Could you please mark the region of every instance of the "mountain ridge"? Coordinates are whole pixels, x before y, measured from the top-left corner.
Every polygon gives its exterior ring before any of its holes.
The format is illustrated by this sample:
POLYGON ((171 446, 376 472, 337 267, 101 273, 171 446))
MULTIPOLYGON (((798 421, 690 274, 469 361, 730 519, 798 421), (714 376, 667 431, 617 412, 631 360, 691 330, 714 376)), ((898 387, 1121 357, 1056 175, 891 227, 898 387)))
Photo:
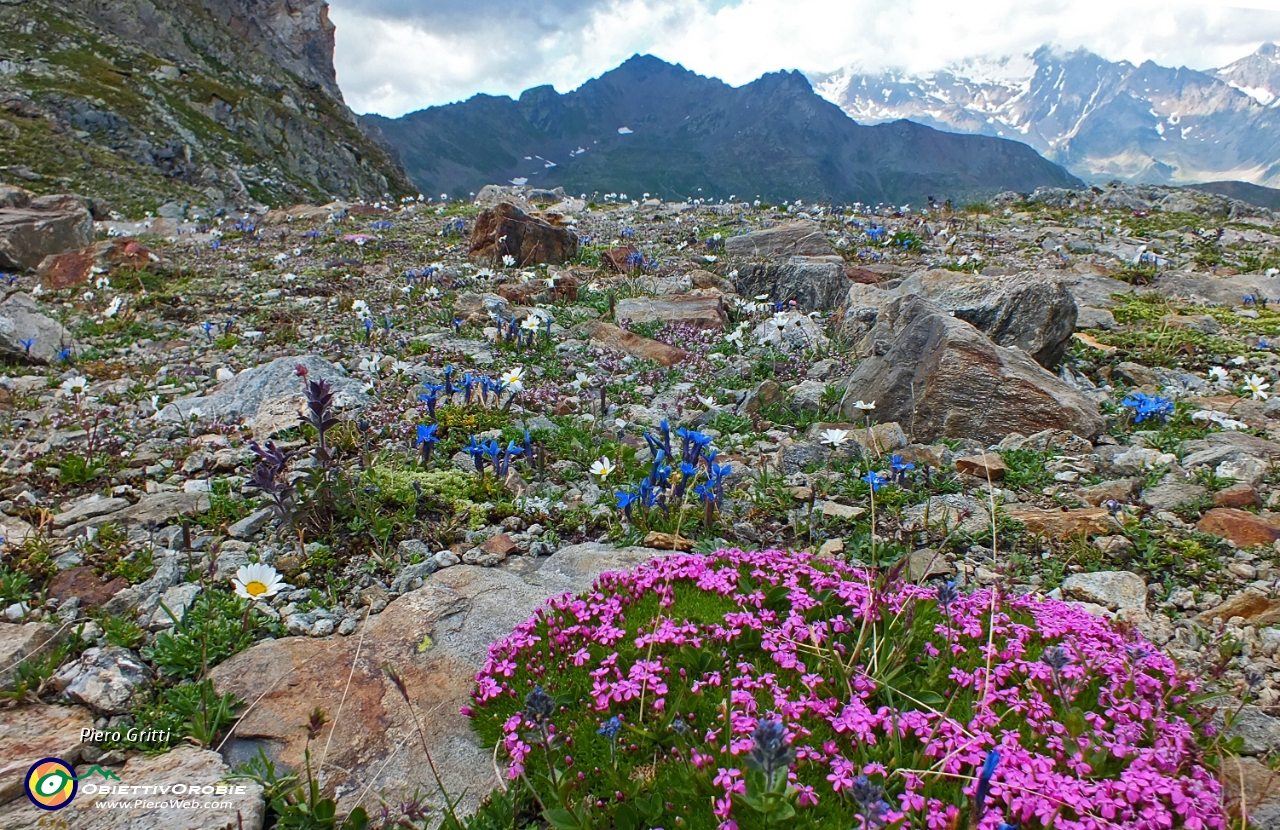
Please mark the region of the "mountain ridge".
POLYGON ((1232 180, 1273 187, 1280 184, 1280 51, 1270 42, 1251 55, 1214 71, 1164 67, 1154 62, 1109 61, 1083 48, 1066 52, 1044 45, 1029 54, 968 59, 934 72, 913 75, 897 71, 862 73, 853 68, 808 75, 816 91, 861 123, 878 123, 906 118, 939 129, 965 134, 990 135, 1022 141, 1087 181, 1118 179, 1136 183, 1177 185, 1232 180))
POLYGON ((635 55, 616 68, 563 95, 548 86, 533 87, 515 98, 485 95, 391 119, 375 115, 362 116, 396 148, 409 175, 424 192, 463 195, 491 182, 525 182, 541 187, 563 186, 572 192, 600 189, 675 198, 796 198, 851 202, 921 202, 928 198, 983 198, 1001 190, 1080 185, 1079 180, 1017 143, 940 132, 910 122, 870 127, 858 125, 814 92, 808 79, 798 71, 772 72, 738 88, 648 55, 635 55))

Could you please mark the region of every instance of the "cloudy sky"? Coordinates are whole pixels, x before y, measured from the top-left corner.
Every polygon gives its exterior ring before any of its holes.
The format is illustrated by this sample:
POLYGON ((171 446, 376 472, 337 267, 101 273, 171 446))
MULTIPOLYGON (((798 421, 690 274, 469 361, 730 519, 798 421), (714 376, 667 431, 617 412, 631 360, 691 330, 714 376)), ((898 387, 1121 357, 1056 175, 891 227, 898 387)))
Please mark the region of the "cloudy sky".
POLYGON ((1263 41, 1280 41, 1280 0, 470 0, 330 0, 332 18, 337 25, 337 71, 345 97, 355 110, 395 116, 424 107, 463 100, 479 92, 516 96, 526 88, 549 83, 563 93, 610 69, 634 53, 649 53, 737 86, 778 68, 825 72, 856 64, 866 72, 897 67, 912 72, 930 71, 963 58, 1021 53, 1046 43, 1066 48, 1086 47, 1108 58, 1205 68, 1220 66, 1254 51, 1263 41))

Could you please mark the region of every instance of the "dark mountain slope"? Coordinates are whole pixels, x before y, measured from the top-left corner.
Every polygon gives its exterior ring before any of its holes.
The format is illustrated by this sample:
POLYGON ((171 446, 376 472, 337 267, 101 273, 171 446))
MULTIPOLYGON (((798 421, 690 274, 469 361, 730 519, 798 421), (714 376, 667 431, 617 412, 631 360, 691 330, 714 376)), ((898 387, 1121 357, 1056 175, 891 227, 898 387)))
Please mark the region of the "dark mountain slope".
POLYGON ((1005 189, 1028 191, 1040 186, 1076 186, 1079 181, 1023 144, 984 137, 956 135, 905 122, 868 127, 854 123, 837 107, 817 96, 801 73, 775 72, 737 89, 649 56, 638 56, 564 96, 545 86, 528 90, 518 99, 484 96, 391 119, 365 116, 397 150, 409 175, 424 192, 461 195, 492 182, 520 181, 543 187, 563 186, 571 192, 616 191, 639 197, 644 191, 670 199, 696 198, 797 199, 842 202, 922 202, 929 196, 962 200, 983 198, 1005 189))

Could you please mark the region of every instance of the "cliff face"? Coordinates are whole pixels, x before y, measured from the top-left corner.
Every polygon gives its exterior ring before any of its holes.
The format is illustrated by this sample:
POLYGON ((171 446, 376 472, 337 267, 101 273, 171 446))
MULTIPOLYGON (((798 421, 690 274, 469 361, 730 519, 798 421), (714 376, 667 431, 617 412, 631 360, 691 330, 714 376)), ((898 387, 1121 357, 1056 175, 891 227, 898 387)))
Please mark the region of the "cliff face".
POLYGON ((334 29, 322 0, 8 0, 0 11, 0 117, 0 178, 37 191, 73 189, 98 197, 124 211, 137 213, 173 199, 209 211, 222 207, 340 197, 379 198, 409 192, 410 186, 394 156, 364 129, 342 100, 333 68, 334 29))

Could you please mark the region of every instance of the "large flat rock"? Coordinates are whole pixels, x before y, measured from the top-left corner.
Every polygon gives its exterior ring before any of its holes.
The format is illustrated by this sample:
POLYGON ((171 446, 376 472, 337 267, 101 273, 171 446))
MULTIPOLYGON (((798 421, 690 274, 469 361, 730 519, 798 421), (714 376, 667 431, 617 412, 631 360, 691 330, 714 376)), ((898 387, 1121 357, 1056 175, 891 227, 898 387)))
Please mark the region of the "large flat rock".
POLYGON ((45 757, 58 757, 71 764, 77 763, 82 752, 81 729, 93 728, 95 718, 87 709, 77 706, 33 704, 5 710, 0 718, 0 805, 23 796, 23 778, 32 764, 45 757))
POLYGON ((432 756, 451 795, 465 794, 463 805, 469 813, 496 784, 490 750, 482 749, 460 709, 468 704, 477 671, 482 667, 491 643, 505 636, 552 596, 586 590, 601 572, 628 570, 663 553, 647 548, 616 548, 590 544, 566 547, 542 563, 541 569, 522 576, 497 568, 455 566, 430 575, 421 589, 403 596, 366 622, 366 630, 339 639, 292 638, 263 642, 219 665, 210 673, 219 691, 231 691, 256 704, 240 723, 224 751, 234 764, 253 756, 260 746, 281 763, 300 768, 306 741, 303 726, 318 705, 332 721, 313 746, 313 763, 323 762, 327 780, 336 786, 342 812, 354 809, 360 791, 370 788, 361 804, 370 808, 381 791, 393 802, 417 789, 430 794, 436 790, 408 710, 381 667, 390 664, 402 677, 423 725, 432 756), (342 698, 351 672, 350 692, 342 698), (316 748, 329 744, 327 756, 316 748))

